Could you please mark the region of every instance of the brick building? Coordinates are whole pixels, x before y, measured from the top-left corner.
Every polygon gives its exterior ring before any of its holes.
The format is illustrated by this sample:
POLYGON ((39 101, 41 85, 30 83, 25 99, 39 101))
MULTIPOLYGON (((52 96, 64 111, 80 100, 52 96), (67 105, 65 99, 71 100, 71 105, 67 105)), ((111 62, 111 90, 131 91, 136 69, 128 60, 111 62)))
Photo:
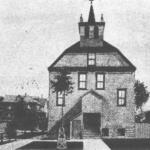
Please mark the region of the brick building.
MULTIPOLYGON (((74 44, 63 52, 53 64, 48 68, 49 72, 49 80, 53 80, 58 71, 63 67, 64 67, 71 72, 72 81, 74 82, 73 88, 73 93, 65 97, 64 116, 65 123, 66 133, 69 138, 94 138, 98 137, 107 138, 130 138, 135 137, 135 117, 134 94, 135 72, 136 68, 118 49, 110 44, 104 40, 104 36, 105 22, 102 14, 100 22, 96 22, 95 18, 94 11, 92 3, 90 7, 88 22, 84 22, 83 17, 80 17, 79 27, 80 41, 74 44)), ((58 93, 53 93, 50 84, 49 86, 49 125, 48 125, 51 136, 57 137, 58 128, 60 123, 61 117, 61 106, 63 103, 63 96, 58 93)))

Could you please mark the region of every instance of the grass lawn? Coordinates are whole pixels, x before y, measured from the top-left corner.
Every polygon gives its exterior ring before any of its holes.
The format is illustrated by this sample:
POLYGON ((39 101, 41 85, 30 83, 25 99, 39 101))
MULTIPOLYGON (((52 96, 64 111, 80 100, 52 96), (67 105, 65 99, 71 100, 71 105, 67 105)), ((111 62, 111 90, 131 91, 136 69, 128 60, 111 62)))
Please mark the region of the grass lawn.
POLYGON ((111 149, 112 150, 150 150, 150 139, 103 139, 103 140, 111 149))
MULTIPOLYGON (((34 141, 36 142, 32 142, 16 150, 30 150, 32 149, 35 150, 33 149, 38 150, 56 150, 56 143, 57 145, 56 141, 34 141)), ((83 150, 83 142, 67 142, 67 148, 68 146, 67 150, 83 150)))

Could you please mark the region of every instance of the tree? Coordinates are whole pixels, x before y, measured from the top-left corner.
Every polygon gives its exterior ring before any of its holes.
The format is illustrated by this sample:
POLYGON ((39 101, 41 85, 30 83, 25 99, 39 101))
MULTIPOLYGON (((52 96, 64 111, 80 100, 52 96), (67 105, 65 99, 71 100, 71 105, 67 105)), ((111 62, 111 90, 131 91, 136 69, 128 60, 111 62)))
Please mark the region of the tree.
MULTIPOLYGON (((57 92, 61 93, 64 93, 64 97, 73 92, 73 84, 75 84, 71 81, 72 79, 70 75, 70 72, 67 71, 66 68, 62 68, 54 78, 55 79, 50 81, 51 83, 51 88, 52 88, 54 93, 59 93, 57 92)), ((62 127, 63 125, 63 104, 62 106, 62 127)))
MULTIPOLYGON (((17 102, 14 109, 14 119, 13 119, 16 125, 16 128, 22 130, 26 131, 27 130, 33 131, 38 125, 38 114, 37 114, 38 112, 36 110, 29 107, 28 109, 28 105, 30 105, 24 101, 24 97, 18 96, 17 98, 17 102)), ((35 104, 36 106, 36 103, 35 104)))
POLYGON ((47 130, 48 120, 47 116, 46 118, 46 113, 44 112, 39 112, 38 115, 38 119, 39 129, 43 132, 47 130))
POLYGON ((26 103, 24 101, 22 96, 18 95, 16 99, 17 99, 17 101, 14 108, 14 119, 13 119, 16 125, 16 128, 22 130, 24 130, 26 126, 25 122, 26 110, 26 103))
POLYGON ((141 108, 144 103, 147 102, 147 101, 149 97, 149 92, 147 90, 147 86, 144 85, 144 83, 137 80, 134 86, 135 97, 135 101, 136 107, 137 109, 141 109, 142 111, 142 108, 141 108))
POLYGON ((53 90, 53 92, 58 93, 58 92, 62 94, 63 92, 64 97, 64 101, 62 105, 62 112, 61 127, 59 128, 58 137, 57 145, 57 149, 66 149, 67 147, 66 141, 65 130, 63 126, 63 108, 65 100, 65 96, 68 95, 68 94, 73 92, 73 82, 70 80, 72 79, 69 72, 65 69, 67 68, 62 68, 54 78, 54 80, 50 81, 52 86, 51 86, 53 90))
POLYGON ((68 94, 73 92, 73 82, 71 80, 72 78, 70 76, 70 72, 67 71, 66 68, 62 68, 64 69, 60 69, 60 72, 59 70, 58 75, 57 75, 53 78, 55 79, 50 81, 52 86, 51 87, 53 88, 53 92, 61 92, 59 93, 65 92, 65 95, 69 95, 68 94))
POLYGON ((0 101, 1 103, 4 99, 4 97, 2 96, 0 96, 0 101))
POLYGON ((136 114, 135 121, 138 122, 143 122, 145 119, 145 114, 142 109, 142 105, 147 102, 147 101, 149 97, 149 92, 147 90, 147 86, 144 85, 144 83, 137 80, 134 86, 135 98, 136 109, 138 110, 139 108, 140 112, 137 116, 136 114))
POLYGON ((15 138, 16 140, 16 132, 15 123, 13 122, 9 122, 8 121, 7 126, 5 130, 6 134, 9 140, 10 139, 15 138))

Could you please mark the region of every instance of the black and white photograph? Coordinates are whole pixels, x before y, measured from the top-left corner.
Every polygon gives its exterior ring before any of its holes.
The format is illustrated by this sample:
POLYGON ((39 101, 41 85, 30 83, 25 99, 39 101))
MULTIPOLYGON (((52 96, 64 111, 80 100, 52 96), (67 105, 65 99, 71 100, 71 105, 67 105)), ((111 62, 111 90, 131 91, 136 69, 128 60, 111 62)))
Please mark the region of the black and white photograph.
POLYGON ((0 150, 150 150, 150 1, 146 0, 0 0, 0 101, 0 150))

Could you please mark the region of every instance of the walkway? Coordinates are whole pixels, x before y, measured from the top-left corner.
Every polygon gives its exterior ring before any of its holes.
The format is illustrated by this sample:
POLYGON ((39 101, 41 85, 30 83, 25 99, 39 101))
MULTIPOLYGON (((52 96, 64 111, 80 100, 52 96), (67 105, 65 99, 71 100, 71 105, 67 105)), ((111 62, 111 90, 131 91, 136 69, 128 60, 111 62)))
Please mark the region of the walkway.
POLYGON ((84 150, 112 150, 100 139, 87 139, 89 140, 84 140, 84 150))
POLYGON ((22 140, 18 140, 7 144, 1 145, 0 146, 0 150, 14 150, 29 143, 35 140, 29 139, 24 139, 22 140))

